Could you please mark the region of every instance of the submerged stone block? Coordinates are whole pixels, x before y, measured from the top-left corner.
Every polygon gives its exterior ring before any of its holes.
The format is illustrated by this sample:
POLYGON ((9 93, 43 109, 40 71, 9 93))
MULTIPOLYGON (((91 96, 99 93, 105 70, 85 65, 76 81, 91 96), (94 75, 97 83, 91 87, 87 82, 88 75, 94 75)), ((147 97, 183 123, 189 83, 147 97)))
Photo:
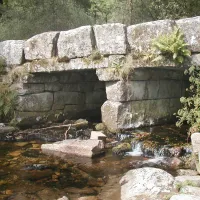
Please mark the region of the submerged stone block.
POLYGON ((23 53, 24 41, 22 40, 9 40, 1 42, 0 43, 0 59, 3 59, 5 61, 6 65, 18 65, 22 64, 24 58, 23 53))
POLYGON ((70 59, 80 57, 85 57, 91 55, 93 49, 94 43, 94 38, 92 28, 91 26, 84 26, 82 27, 67 31, 61 31, 60 34, 58 41, 58 57, 61 59, 66 57, 66 58, 70 59))
POLYGON ((125 25, 118 23, 114 23, 112 24, 96 25, 94 26, 94 30, 97 46, 97 48, 101 54, 105 55, 120 54, 126 54, 126 47, 127 49, 126 42, 126 36, 125 25))
POLYGON ((104 152, 104 145, 103 141, 99 140, 85 140, 69 139, 71 140, 67 140, 56 142, 52 144, 44 144, 41 146, 42 152, 47 154, 54 155, 58 155, 59 151, 61 153, 64 153, 71 156, 90 157, 90 158, 96 155, 98 155, 104 152))
POLYGON ((56 55, 55 43, 57 42, 57 38, 59 34, 59 32, 46 32, 34 36, 26 41, 24 47, 25 56, 26 60, 46 59, 48 59, 56 55))

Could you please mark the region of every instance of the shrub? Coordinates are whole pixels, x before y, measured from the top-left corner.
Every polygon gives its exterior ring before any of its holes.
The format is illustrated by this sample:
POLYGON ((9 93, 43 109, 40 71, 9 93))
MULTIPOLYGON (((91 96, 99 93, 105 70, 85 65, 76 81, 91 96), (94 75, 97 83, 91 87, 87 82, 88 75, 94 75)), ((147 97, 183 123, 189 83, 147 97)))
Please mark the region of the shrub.
POLYGON ((152 61, 159 61, 163 59, 163 56, 166 60, 167 59, 174 61, 177 64, 181 64, 184 62, 185 58, 190 57, 191 53, 189 49, 188 51, 188 45, 185 43, 184 38, 184 34, 179 30, 181 29, 176 29, 170 34, 162 35, 157 38, 158 39, 153 40, 152 45, 154 53, 155 52, 159 52, 159 55, 152 61))
POLYGON ((6 119, 8 120, 12 118, 14 113, 14 108, 16 100, 17 94, 10 88, 8 84, 0 83, 0 119, 4 120, 6 119))
POLYGON ((179 128, 185 121, 191 127, 189 131, 189 134, 200 130, 200 85, 200 66, 191 66, 187 71, 186 69, 185 74, 189 74, 190 77, 189 78, 190 85, 188 89, 187 89, 189 97, 181 97, 181 99, 180 100, 183 105, 183 107, 182 108, 178 110, 177 116, 178 120, 176 124, 179 128))
POLYGON ((0 57, 0 75, 3 71, 4 73, 4 69, 6 65, 5 59, 2 57, 0 57))

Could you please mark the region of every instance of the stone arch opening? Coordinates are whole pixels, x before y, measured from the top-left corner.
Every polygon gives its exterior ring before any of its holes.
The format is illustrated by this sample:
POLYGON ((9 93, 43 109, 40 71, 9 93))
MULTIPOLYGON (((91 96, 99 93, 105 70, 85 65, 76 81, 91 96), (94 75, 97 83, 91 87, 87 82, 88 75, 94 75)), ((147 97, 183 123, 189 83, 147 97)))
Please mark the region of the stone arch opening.
POLYGON ((75 70, 59 72, 43 73, 36 73, 31 76, 18 88, 19 98, 19 103, 17 109, 17 119, 21 126, 29 126, 35 124, 43 123, 45 121, 62 121, 66 119, 78 119, 83 118, 93 122, 101 122, 101 107, 106 100, 105 82, 99 81, 99 80, 96 74, 96 70, 75 70))

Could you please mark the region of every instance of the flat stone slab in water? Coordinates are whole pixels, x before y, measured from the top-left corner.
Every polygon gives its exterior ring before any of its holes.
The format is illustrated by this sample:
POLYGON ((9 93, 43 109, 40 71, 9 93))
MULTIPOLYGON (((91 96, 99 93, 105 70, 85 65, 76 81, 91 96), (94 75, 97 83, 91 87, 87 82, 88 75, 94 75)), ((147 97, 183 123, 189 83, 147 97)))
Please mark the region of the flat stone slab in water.
POLYGON ((56 153, 60 152, 61 153, 65 153, 69 155, 73 155, 85 157, 92 157, 96 155, 98 155, 104 152, 104 145, 103 141, 99 140, 86 140, 68 139, 70 140, 65 140, 57 142, 50 144, 43 144, 41 147, 43 153, 50 154, 54 154, 59 155, 56 153))

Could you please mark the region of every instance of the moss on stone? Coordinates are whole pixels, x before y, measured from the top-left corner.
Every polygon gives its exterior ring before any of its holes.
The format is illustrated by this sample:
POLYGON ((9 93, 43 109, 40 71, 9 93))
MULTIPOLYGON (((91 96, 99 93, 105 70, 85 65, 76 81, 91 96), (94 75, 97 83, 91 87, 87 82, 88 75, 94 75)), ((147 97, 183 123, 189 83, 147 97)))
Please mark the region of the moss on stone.
POLYGON ((117 146, 112 148, 112 152, 117 155, 123 155, 127 152, 132 150, 131 144, 129 143, 122 143, 118 145, 117 146))

